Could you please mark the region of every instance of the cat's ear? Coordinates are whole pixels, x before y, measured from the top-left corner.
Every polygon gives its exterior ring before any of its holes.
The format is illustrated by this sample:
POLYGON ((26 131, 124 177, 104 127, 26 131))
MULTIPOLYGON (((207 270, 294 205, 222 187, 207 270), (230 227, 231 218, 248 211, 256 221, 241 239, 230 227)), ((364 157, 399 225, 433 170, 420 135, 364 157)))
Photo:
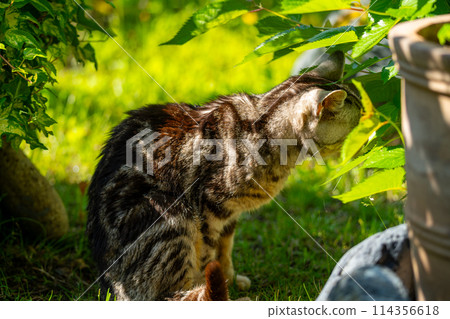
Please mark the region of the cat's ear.
POLYGON ((332 81, 338 81, 343 75, 345 61, 343 51, 335 51, 335 52, 322 60, 317 67, 308 73, 312 75, 318 76, 332 81))
POLYGON ((316 111, 316 115, 319 117, 323 109, 327 109, 331 111, 336 111, 344 106, 344 102, 347 97, 346 91, 340 89, 332 91, 321 90, 318 95, 316 111))

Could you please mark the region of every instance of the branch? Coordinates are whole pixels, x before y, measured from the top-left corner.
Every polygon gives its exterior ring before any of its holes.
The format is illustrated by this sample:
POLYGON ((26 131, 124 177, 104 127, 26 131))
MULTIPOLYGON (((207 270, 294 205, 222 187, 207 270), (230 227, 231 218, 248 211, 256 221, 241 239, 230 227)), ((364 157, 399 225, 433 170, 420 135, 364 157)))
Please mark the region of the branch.
MULTIPOLYGON (((0 56, 5 62, 6 63, 7 63, 13 70, 18 69, 12 65, 9 61, 0 54, 0 56)), ((32 84, 32 81, 23 76, 21 73, 17 72, 17 74, 27 81, 31 84, 32 84)))

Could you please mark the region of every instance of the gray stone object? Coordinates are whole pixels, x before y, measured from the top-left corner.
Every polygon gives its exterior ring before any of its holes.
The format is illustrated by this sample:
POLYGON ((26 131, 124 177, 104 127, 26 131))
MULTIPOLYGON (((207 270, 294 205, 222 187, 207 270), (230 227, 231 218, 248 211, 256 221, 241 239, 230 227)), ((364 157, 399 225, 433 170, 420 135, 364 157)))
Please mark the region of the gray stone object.
MULTIPOLYGON (((353 273, 363 281, 363 285, 368 279, 370 286, 379 285, 381 290, 389 278, 398 277, 406 290, 409 300, 415 300, 413 275, 410 254, 410 248, 406 225, 403 224, 398 226, 387 229, 368 238, 352 248, 341 258, 332 272, 322 291, 317 299, 318 301, 333 300, 332 297, 336 297, 335 292, 331 295, 332 290, 336 289, 338 284, 342 279, 346 278, 344 282, 339 284, 339 286, 347 286, 346 280, 351 280, 363 295, 368 296, 354 281, 353 273), (376 265, 383 266, 391 270, 393 274, 376 267, 370 270, 370 267, 376 265), (379 278, 375 277, 378 273, 379 278)), ((392 288, 385 287, 386 291, 385 299, 379 295, 380 300, 392 300, 388 290, 392 288)), ((399 283, 394 280, 390 284, 395 286, 399 283)), ((361 295, 361 300, 365 300, 361 295)))
POLYGON ((351 274, 342 276, 331 290, 328 296, 328 300, 341 301, 404 301, 409 300, 406 290, 398 276, 393 271, 386 267, 377 265, 370 266, 364 266, 355 270, 351 274))

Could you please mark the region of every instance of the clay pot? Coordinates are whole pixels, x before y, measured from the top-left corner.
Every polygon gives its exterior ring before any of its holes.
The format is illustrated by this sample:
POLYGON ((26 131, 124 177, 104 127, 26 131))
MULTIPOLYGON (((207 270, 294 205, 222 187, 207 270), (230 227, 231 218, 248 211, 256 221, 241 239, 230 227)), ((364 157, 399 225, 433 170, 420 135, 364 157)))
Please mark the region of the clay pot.
POLYGON ((450 15, 440 16, 403 23, 393 28, 389 34, 389 45, 393 52, 393 56, 402 77, 402 128, 406 143, 406 175, 408 194, 405 210, 405 216, 409 231, 408 235, 411 241, 411 252, 417 300, 450 300, 450 98, 450 47, 439 45, 435 34, 442 24, 450 22, 450 15))
POLYGON ((0 150, 0 168, 1 172, 0 187, 0 193, 3 197, 0 203, 3 212, 17 219, 23 229, 24 235, 34 237, 45 236, 51 238, 57 238, 66 233, 69 227, 67 214, 64 206, 58 194, 45 177, 43 177, 31 161, 25 156, 21 150, 16 150, 4 142, 3 146, 0 150))

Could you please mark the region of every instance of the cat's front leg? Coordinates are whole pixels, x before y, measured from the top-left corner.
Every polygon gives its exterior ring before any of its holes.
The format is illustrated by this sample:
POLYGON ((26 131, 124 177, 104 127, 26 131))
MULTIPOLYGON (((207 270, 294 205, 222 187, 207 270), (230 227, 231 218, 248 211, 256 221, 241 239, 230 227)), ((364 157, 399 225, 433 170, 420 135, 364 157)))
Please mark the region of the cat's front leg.
POLYGON ((241 275, 235 275, 234 269, 232 261, 232 251, 234 239, 234 231, 236 222, 232 222, 224 227, 219 241, 218 254, 218 258, 225 276, 228 281, 228 284, 231 285, 235 281, 237 286, 239 290, 247 290, 250 288, 251 282, 249 278, 245 276, 241 275))

